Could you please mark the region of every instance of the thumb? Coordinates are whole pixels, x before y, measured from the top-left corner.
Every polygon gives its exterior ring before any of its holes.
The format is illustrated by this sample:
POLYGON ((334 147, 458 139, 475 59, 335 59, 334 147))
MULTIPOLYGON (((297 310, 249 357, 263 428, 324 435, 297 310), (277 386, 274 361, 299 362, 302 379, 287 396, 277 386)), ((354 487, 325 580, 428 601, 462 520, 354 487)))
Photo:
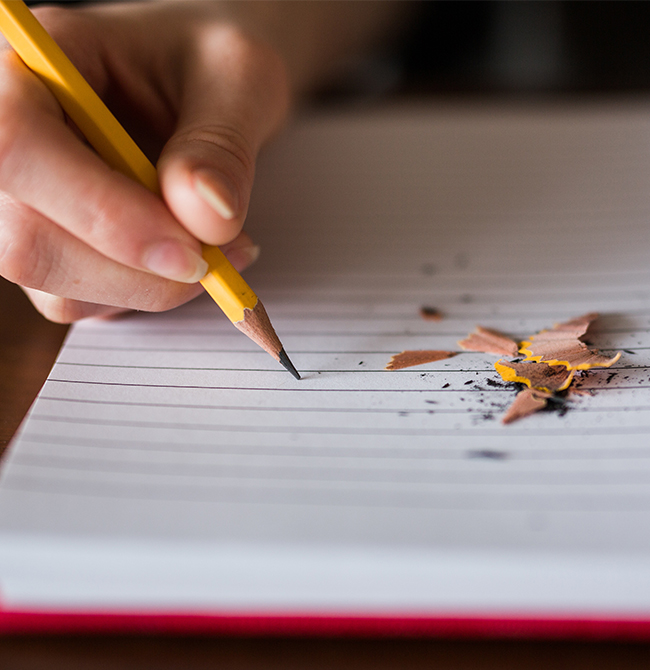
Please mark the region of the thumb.
POLYGON ((162 152, 158 165, 162 194, 173 214, 193 236, 209 245, 222 245, 234 239, 241 230, 247 213, 258 150, 285 120, 289 104, 288 80, 283 62, 269 47, 252 40, 231 27, 213 29, 192 52, 186 63, 176 130, 162 152))

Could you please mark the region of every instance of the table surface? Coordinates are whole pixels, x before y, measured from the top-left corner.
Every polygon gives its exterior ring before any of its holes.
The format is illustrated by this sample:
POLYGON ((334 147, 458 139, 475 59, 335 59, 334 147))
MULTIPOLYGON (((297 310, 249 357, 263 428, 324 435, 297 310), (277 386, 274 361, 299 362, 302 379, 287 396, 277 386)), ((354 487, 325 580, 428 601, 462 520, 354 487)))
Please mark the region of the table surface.
MULTIPOLYGON (((549 670, 617 669, 632 670, 650 668, 650 644, 566 641, 402 639, 270 638, 147 636, 129 635, 78 636, 32 635, 0 638, 0 667, 4 670, 46 668, 50 670, 83 668, 87 670, 114 668, 137 670, 179 668, 186 670, 209 668, 245 670, 263 668, 289 670, 296 668, 321 669, 371 668, 377 670, 392 668, 440 668, 445 670, 510 669, 549 670)), ((0 453, 4 450, 47 376, 67 330, 66 326, 50 323, 37 314, 19 288, 0 279, 0 453)))

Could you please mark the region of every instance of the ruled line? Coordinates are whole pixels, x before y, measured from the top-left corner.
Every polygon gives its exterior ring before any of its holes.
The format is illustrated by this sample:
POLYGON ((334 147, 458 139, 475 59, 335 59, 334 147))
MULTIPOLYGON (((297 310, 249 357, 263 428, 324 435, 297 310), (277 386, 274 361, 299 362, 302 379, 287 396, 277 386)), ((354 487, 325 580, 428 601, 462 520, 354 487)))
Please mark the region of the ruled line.
MULTIPOLYGON (((468 336, 468 331, 443 331, 419 330, 423 327, 418 324, 418 329, 414 330, 406 326, 401 330, 396 331, 356 330, 338 330, 332 331, 316 329, 312 330, 281 330, 282 338, 295 337, 317 337, 325 339, 329 337, 343 337, 347 338, 362 337, 439 337, 464 338, 468 336)), ((218 337, 242 337, 238 330, 226 329, 222 333, 214 327, 204 330, 180 325, 176 327, 139 326, 129 330, 130 335, 160 336, 175 335, 186 337, 213 337, 218 333, 218 337)), ((650 334, 650 328, 640 327, 634 328, 611 328, 590 332, 590 335, 625 334, 650 334)), ((83 329, 83 334, 100 334, 104 336, 115 336, 124 337, 124 331, 120 329, 102 328, 88 328, 83 329)), ((517 339, 525 339, 532 334, 528 332, 511 334, 517 339)))
MULTIPOLYGON (((87 345, 72 343, 66 346, 66 350, 113 351, 162 353, 206 353, 243 354, 249 356, 267 356, 266 351, 255 349, 194 348, 186 347, 122 347, 110 345, 87 345)), ((395 349, 377 350, 304 350, 292 348, 291 355, 384 355, 389 356, 395 354, 395 349)), ((599 351, 616 351, 621 350, 629 352, 650 350, 650 347, 638 346, 623 346, 606 348, 599 347, 599 351)), ((479 354, 482 352, 473 352, 466 350, 459 350, 456 355, 479 354)))
MULTIPOLYGON (((57 361, 57 365, 62 365, 92 368, 159 370, 167 370, 208 372, 212 371, 225 372, 251 372, 260 373, 267 372, 276 373, 280 370, 273 368, 212 367, 164 366, 138 365, 106 364, 101 364, 78 362, 57 361)), ((427 372, 447 372, 447 368, 426 368, 421 366, 416 370, 400 370, 388 371, 384 369, 372 369, 357 367, 342 369, 316 369, 300 368, 301 374, 310 373, 316 374, 355 373, 396 374, 409 374, 427 372)), ((495 368, 489 369, 455 370, 451 369, 449 371, 466 373, 470 372, 495 373, 495 368)), ((645 369, 645 365, 638 368, 645 369)))
MULTIPOLYGON (((426 415, 437 414, 485 414, 491 410, 487 407, 476 408, 466 407, 455 409, 436 406, 425 409, 419 409, 407 407, 389 408, 359 407, 361 408, 309 406, 299 407, 276 406, 220 405, 161 403, 129 401, 95 400, 42 395, 41 399, 56 402, 109 406, 144 407, 174 409, 241 411, 260 412, 260 411, 300 413, 305 412, 329 413, 392 414, 422 414, 426 415)), ((591 407, 582 405, 571 405, 570 412, 587 412, 594 413, 650 411, 650 405, 632 406, 591 407)))
MULTIPOLYGON (((117 382, 73 380, 50 378, 47 382, 66 384, 83 384, 99 386, 107 386, 145 388, 194 389, 239 391, 255 391, 293 393, 392 393, 512 393, 512 388, 473 388, 466 386, 462 388, 434 388, 412 389, 368 388, 345 389, 335 388, 279 388, 197 385, 153 384, 117 382)), ((645 390, 650 389, 650 385, 646 384, 615 386, 581 386, 580 390, 607 391, 634 390, 645 390)), ((481 384, 480 380, 471 379, 472 383, 481 384)), ((426 369, 422 371, 423 375, 427 373, 426 369)), ((465 372, 474 373, 474 370, 465 372)), ((449 371, 445 370, 445 374, 449 371)))
POLYGON ((561 471, 537 470, 511 471, 503 470, 459 470, 423 468, 421 463, 407 467, 373 468, 371 464, 339 463, 319 467, 309 464, 278 464, 273 467, 241 464, 205 463, 173 463, 103 460, 54 455, 41 456, 23 452, 12 461, 23 468, 40 468, 91 474, 126 474, 146 478, 164 477, 172 479, 193 478, 200 480, 213 479, 221 482, 251 480, 266 482, 279 482, 335 484, 356 483, 360 484, 442 486, 447 488, 471 486, 488 487, 550 486, 555 487, 577 486, 583 489, 602 486, 618 487, 628 485, 647 488, 650 497, 650 470, 637 470, 607 472, 599 470, 561 471))
POLYGON ((278 488, 265 489, 258 484, 255 489, 243 489, 239 486, 203 488, 177 485, 173 487, 140 483, 137 487, 96 482, 71 491, 67 486, 57 487, 47 478, 15 474, 3 484, 3 488, 29 494, 36 492, 59 496, 116 500, 167 501, 250 505, 254 504, 302 507, 306 506, 351 508, 364 507, 400 509, 421 509, 459 511, 508 511, 525 509, 562 512, 627 511, 649 511, 650 497, 635 493, 598 495, 578 493, 544 496, 538 493, 505 494, 500 491, 456 494, 451 497, 448 492, 359 491, 351 487, 346 490, 337 489, 334 497, 330 491, 278 488))
MULTIPOLYGON (((414 436, 503 436, 503 428, 494 430, 468 429, 409 429, 405 428, 395 429, 383 428, 379 429, 361 428, 339 428, 290 425, 292 426, 271 426, 204 424, 193 422, 177 422, 165 423, 159 422, 133 421, 64 417, 34 413, 30 415, 30 421, 43 421, 76 425, 125 427, 134 428, 179 429, 195 431, 226 432, 236 432, 256 434, 290 434, 294 433, 318 435, 347 435, 414 436)), ((636 427, 604 426, 579 428, 535 429, 534 436, 600 435, 641 435, 650 434, 650 425, 636 427)), ((531 431, 508 431, 509 435, 531 436, 531 431)))
MULTIPOLYGON (((63 361, 57 361, 57 365, 86 368, 98 368, 140 370, 165 370, 211 372, 251 372, 260 373, 267 372, 276 373, 279 369, 271 368, 211 367, 207 366, 164 366, 124 364, 111 364, 63 361)), ((423 367, 428 364, 418 365, 415 369, 387 370, 383 368, 377 369, 370 369, 357 366, 343 369, 318 369, 300 368, 301 373, 326 374, 343 373, 366 374, 384 374, 389 373, 393 376, 397 374, 401 375, 420 374, 424 372, 457 373, 468 374, 473 373, 498 374, 494 368, 457 369, 444 367, 423 367)), ((650 366, 637 365, 610 366, 606 370, 613 371, 650 370, 650 366)), ((599 368, 591 371, 598 372, 599 368)), ((600 349, 601 352, 609 350, 600 349)), ((475 352, 463 352, 467 354, 475 352)))
MULTIPOLYGON (((27 444, 57 446, 61 445, 84 449, 103 449, 109 451, 123 449, 132 452, 175 454, 181 457, 187 454, 201 454, 242 457, 284 457, 288 455, 305 459, 314 458, 346 458, 400 460, 412 460, 416 462, 424 460, 457 462, 480 458, 481 451, 467 446, 459 447, 420 445, 411 443, 407 446, 383 445, 375 443, 365 447, 329 444, 316 446, 249 444, 202 442, 177 442, 158 440, 154 442, 92 437, 85 438, 28 432, 22 435, 21 441, 27 444)), ((597 463, 601 464, 603 460, 650 459, 650 445, 635 447, 622 447, 610 444, 606 446, 567 446, 560 449, 549 446, 532 450, 527 447, 521 450, 516 443, 503 446, 501 451, 508 457, 501 460, 489 460, 492 464, 533 461, 542 463, 555 461, 562 462, 568 459, 593 463, 595 453, 597 463), (601 456, 602 451, 609 451, 616 456, 601 456), (557 456, 550 456, 556 450, 557 456)), ((521 435, 514 435, 509 442, 513 442, 521 435)))
MULTIPOLYGON (((378 389, 372 388, 340 389, 336 388, 312 389, 304 387, 298 388, 243 387, 229 386, 189 385, 167 384, 152 384, 117 382, 72 380, 66 379, 48 379, 48 383, 53 382, 65 384, 85 384, 89 385, 144 388, 187 389, 221 390, 236 391, 250 391, 306 393, 410 393, 462 392, 471 393, 485 392, 485 389, 474 389, 466 387, 455 389, 450 388, 442 389, 431 388, 415 389, 378 389)), ((490 392, 511 392, 511 389, 503 388, 490 389, 490 392)))
MULTIPOLYGON (((298 318, 311 321, 339 320, 362 321, 394 321, 402 323, 408 321, 420 323, 424 320, 419 315, 420 302, 435 302, 438 306, 447 304, 447 309, 457 309, 459 305, 471 304, 475 307, 482 305, 492 308, 492 301, 488 303, 455 301, 451 306, 447 301, 435 300, 437 289, 433 290, 429 300, 413 301, 411 291, 404 291, 404 300, 395 301, 402 305, 406 302, 413 304, 413 309, 406 311, 394 311, 378 314, 372 314, 360 312, 334 311, 309 311, 309 309, 284 308, 280 305, 273 305, 274 320, 291 319, 298 318)), ((471 321, 475 319, 506 320, 520 321, 524 319, 538 320, 549 319, 549 327, 563 318, 558 316, 559 310, 534 312, 523 311, 490 313, 476 312, 467 315, 455 312, 450 314, 439 307, 443 313, 443 320, 430 323, 433 329, 443 323, 471 321)), ((214 321, 218 313, 214 309, 192 310, 187 309, 185 315, 186 321, 214 321)), ((650 308, 625 309, 625 316, 643 316, 650 315, 650 308)), ((612 314, 608 311, 601 314, 599 321, 620 319, 620 313, 612 314)), ((385 304, 385 295, 381 296, 374 304, 385 304)), ((359 301, 365 311, 368 303, 359 301)), ((229 322, 223 321, 219 316, 219 322, 227 326, 229 322)), ((165 316, 159 316, 160 320, 168 318, 165 316)), ((629 299, 636 302, 639 298, 629 299)), ((150 319, 156 319, 153 314, 150 319)), ((500 302, 497 298, 493 302, 500 302)))
POLYGON ((210 411, 219 410, 226 410, 250 412, 260 412, 258 411, 300 413, 307 412, 330 413, 390 414, 394 415, 405 412, 409 414, 458 413, 462 414, 473 413, 486 413, 487 409, 475 410, 469 408, 447 409, 431 406, 427 409, 412 409, 404 407, 389 409, 363 407, 359 408, 343 407, 324 407, 320 406, 306 407, 268 406, 261 405, 257 406, 239 405, 206 405, 166 403, 123 402, 117 401, 63 398, 51 396, 40 396, 44 400, 57 402, 111 406, 142 407, 173 409, 198 409, 210 411))

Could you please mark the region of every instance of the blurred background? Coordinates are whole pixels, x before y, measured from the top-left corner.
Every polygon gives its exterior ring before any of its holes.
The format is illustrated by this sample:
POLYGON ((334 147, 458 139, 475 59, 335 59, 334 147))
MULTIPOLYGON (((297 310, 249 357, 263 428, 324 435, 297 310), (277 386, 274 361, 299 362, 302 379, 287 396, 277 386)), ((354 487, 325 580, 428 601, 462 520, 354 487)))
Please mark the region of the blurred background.
MULTIPOLYGON (((629 92, 650 91, 650 1, 634 0, 401 0, 403 5, 412 7, 412 21, 394 42, 372 58, 348 64, 347 76, 322 92, 324 98, 377 95, 396 92, 525 94, 629 92)), ((90 2, 118 0, 27 0, 28 5, 53 4, 86 4, 90 2)), ((371 3, 384 0, 351 0, 371 3)))
POLYGON ((414 3, 414 19, 404 35, 386 52, 381 54, 371 63, 358 63, 355 71, 339 92, 365 91, 376 94, 396 90, 448 93, 476 92, 519 95, 621 92, 631 93, 647 91, 650 87, 650 3, 642 1, 509 0, 423 1, 414 3))

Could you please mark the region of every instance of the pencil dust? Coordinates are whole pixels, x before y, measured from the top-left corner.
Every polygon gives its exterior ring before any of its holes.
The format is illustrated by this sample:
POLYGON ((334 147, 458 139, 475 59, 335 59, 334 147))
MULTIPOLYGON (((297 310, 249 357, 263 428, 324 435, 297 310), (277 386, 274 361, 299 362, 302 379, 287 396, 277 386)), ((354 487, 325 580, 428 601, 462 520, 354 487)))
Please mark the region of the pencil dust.
MULTIPOLYGON (((620 359, 621 351, 610 357, 595 349, 589 348, 583 340, 590 326, 598 317, 598 313, 589 313, 538 332, 530 336, 520 344, 510 337, 498 331, 477 325, 474 331, 457 343, 463 350, 514 358, 522 353, 526 358, 510 361, 502 358, 493 364, 504 382, 515 384, 519 392, 503 416, 502 423, 507 424, 546 408, 566 413, 567 407, 565 398, 569 396, 592 396, 592 390, 581 388, 586 376, 595 368, 609 368, 620 359)), ((392 357, 385 370, 397 370, 450 358, 460 352, 429 350, 406 350, 392 357)), ((425 319, 425 309, 437 314, 437 310, 422 307, 419 314, 425 319)), ((606 383, 610 381, 616 373, 609 373, 606 383)), ((494 380, 487 380, 488 385, 495 386, 494 380)))
POLYGON ((549 401, 556 401, 568 394, 585 395, 589 393, 576 388, 576 375, 597 367, 608 368, 620 359, 620 351, 611 357, 603 355, 598 351, 587 347, 581 338, 585 336, 590 326, 598 317, 598 313, 589 313, 565 322, 557 324, 551 329, 538 332, 521 343, 519 353, 526 355, 525 361, 510 363, 501 359, 495 363, 496 370, 505 381, 525 384, 528 388, 520 392, 502 419, 502 423, 509 423, 547 407, 549 401))

